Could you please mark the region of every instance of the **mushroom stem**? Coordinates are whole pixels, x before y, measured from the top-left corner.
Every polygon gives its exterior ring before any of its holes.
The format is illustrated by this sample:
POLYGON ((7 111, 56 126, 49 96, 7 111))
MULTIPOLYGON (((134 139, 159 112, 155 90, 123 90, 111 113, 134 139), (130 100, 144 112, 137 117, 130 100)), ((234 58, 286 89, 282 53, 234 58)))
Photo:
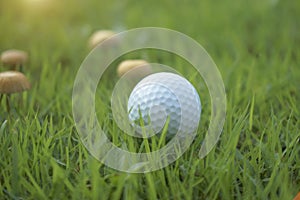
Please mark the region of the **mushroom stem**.
POLYGON ((22 107, 23 107, 23 103, 24 105, 23 100, 23 94, 21 93, 18 95, 20 96, 19 101, 19 106, 22 107))
POLYGON ((6 96, 6 100, 7 112, 10 113, 10 96, 8 93, 6 96))

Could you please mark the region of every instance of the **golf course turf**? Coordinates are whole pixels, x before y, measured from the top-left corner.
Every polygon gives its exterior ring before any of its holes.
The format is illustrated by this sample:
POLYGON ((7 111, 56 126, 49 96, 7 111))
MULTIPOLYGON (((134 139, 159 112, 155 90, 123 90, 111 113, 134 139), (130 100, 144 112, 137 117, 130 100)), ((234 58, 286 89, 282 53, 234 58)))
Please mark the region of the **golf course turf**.
MULTIPOLYGON (((211 1, 142 1, 130 0, 122 1, 22 0, 0 1, 0 53, 8 49, 19 49, 28 53, 28 61, 23 65, 22 71, 31 83, 31 89, 20 95, 10 95, 10 113, 6 108, 6 101, 0 101, 0 199, 273 199, 287 200, 295 198, 300 189, 300 1, 295 0, 211 1), (178 31, 191 37, 205 48, 220 70, 226 91, 227 101, 226 119, 220 139, 210 153, 203 160, 197 156, 208 128, 211 112, 211 104, 208 90, 202 78, 185 59, 161 50, 148 49, 131 52, 122 56, 112 63, 101 79, 95 95, 97 117, 101 126, 115 145, 133 152, 146 152, 159 149, 164 142, 155 137, 151 141, 134 138, 125 134, 112 119, 110 99, 114 86, 119 79, 116 69, 119 63, 126 59, 140 59, 172 66, 194 85, 200 95, 202 106, 201 119, 195 140, 187 151, 176 161, 163 169, 143 174, 137 174, 121 172, 106 166, 91 155, 82 143, 76 129, 72 112, 72 90, 77 71, 85 58, 89 53, 88 41, 93 32, 103 29, 119 32, 138 27, 162 27, 178 31)), ((7 67, 0 63, 0 72, 6 71, 7 67)))

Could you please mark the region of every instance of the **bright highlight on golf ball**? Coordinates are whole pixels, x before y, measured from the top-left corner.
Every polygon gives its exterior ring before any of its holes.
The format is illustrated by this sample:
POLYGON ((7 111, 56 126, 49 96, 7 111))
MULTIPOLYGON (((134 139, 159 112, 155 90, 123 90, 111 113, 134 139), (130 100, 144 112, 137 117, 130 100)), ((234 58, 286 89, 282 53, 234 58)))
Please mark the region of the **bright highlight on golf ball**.
POLYGON ((161 72, 159 73, 151 74, 140 81, 135 87, 131 93, 128 102, 128 107, 129 119, 132 123, 133 127, 135 127, 137 131, 141 131, 141 121, 143 121, 143 125, 149 128, 156 133, 160 133, 167 123, 167 137, 172 136, 178 133, 183 134, 188 134, 193 133, 197 130, 200 119, 201 111, 201 104, 199 96, 196 90, 192 84, 182 76, 173 73, 165 72, 161 72))

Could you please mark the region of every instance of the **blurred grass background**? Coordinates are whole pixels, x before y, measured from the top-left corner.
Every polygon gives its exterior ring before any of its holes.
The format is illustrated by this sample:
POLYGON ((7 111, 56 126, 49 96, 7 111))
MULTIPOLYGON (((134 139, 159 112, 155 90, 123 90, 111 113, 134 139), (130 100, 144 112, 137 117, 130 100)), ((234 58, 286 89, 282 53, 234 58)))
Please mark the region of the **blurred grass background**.
MULTIPOLYGON (((299 104, 300 60, 300 1, 294 0, 232 1, 228 0, 202 1, 164 1, 160 2, 129 0, 122 1, 38 0, 0 0, 0 51, 12 48, 28 51, 30 60, 25 67, 25 73, 33 84, 33 88, 25 96, 25 106, 14 110, 12 117, 6 113, 3 101, 0 107, 0 169, 0 199, 17 199, 21 197, 25 199, 161 199, 291 199, 300 189, 300 150, 299 146, 300 120, 299 104), (75 130, 71 110, 71 98, 73 82, 80 64, 89 52, 87 41, 92 32, 99 29, 110 29, 120 31, 142 26, 157 26, 177 30, 195 39, 206 49, 218 66, 224 79, 228 101, 227 119, 221 139, 217 146, 205 160, 197 160, 197 153, 201 140, 197 140, 191 149, 180 159, 166 169, 143 175, 121 173, 106 167, 92 158, 81 144, 75 130)), ((209 102, 204 101, 203 126, 210 115, 204 109, 209 102)), ((107 128, 111 131, 116 130, 113 125, 107 128)), ((206 130, 205 126, 200 128, 200 133, 206 130)), ((165 64, 173 61, 164 59, 165 64)), ((0 67, 1 72, 6 69, 0 67)))

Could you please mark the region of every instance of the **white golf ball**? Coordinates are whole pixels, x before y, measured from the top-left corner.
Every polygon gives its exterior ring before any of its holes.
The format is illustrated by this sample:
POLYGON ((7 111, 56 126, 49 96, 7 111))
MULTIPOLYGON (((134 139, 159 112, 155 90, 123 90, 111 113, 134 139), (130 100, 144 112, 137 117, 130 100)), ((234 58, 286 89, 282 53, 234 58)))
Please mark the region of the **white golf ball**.
POLYGON ((199 96, 196 90, 190 82, 181 76, 173 73, 163 72, 151 74, 140 81, 135 87, 131 93, 128 102, 129 121, 130 120, 134 126, 140 126, 140 120, 143 120, 144 124, 150 126, 156 133, 161 131, 167 119, 169 119, 167 134, 168 137, 180 132, 186 134, 193 133, 197 130, 200 119, 201 111, 201 104, 199 96))

